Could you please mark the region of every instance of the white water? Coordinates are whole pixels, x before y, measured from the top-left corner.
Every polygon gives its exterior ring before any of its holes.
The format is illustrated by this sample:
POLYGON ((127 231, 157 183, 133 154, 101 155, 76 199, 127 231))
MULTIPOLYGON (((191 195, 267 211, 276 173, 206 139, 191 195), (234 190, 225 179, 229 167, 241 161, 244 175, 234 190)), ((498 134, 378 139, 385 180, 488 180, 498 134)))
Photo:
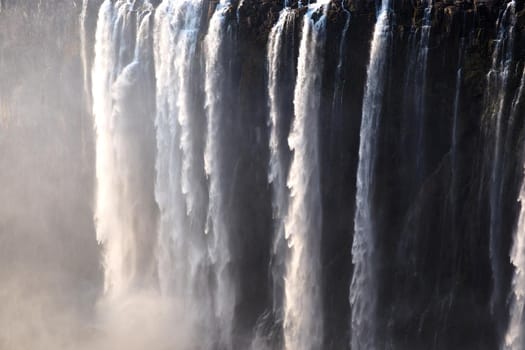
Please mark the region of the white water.
MULTIPOLYGON (((510 257, 511 262, 514 267, 514 271, 512 283, 512 288, 510 296, 510 317, 505 336, 503 349, 508 350, 521 350, 525 348, 525 326, 524 322, 525 300, 525 183, 523 181, 519 197, 521 208, 514 239, 514 241, 510 257)), ((511 111, 511 116, 517 118, 519 104, 523 103, 525 96, 525 67, 524 67, 519 88, 514 98, 511 111)))
POLYGON ((285 219, 288 207, 289 193, 286 183, 288 172, 288 155, 290 150, 285 139, 286 133, 286 122, 290 116, 283 106, 283 99, 288 100, 288 86, 283 86, 283 81, 291 78, 288 74, 295 70, 295 57, 289 57, 287 53, 294 50, 295 44, 293 36, 295 27, 296 12, 290 8, 286 7, 280 12, 279 17, 269 34, 267 48, 268 98, 269 116, 268 120, 270 157, 268 167, 268 181, 272 190, 272 208, 273 230, 270 265, 271 273, 272 299, 271 312, 264 313, 258 321, 251 346, 253 350, 266 349, 271 349, 275 331, 267 329, 268 323, 281 324, 283 320, 284 284, 284 276, 287 245, 285 237, 285 219))
POLYGON ((207 119, 207 128, 204 159, 205 163, 205 170, 209 183, 209 202, 207 224, 206 230, 209 243, 208 252, 214 271, 215 284, 214 305, 214 311, 219 334, 219 345, 228 349, 233 347, 232 339, 233 321, 236 298, 236 290, 229 265, 231 260, 229 230, 227 217, 225 185, 223 185, 224 177, 222 173, 224 169, 221 140, 222 129, 220 125, 224 125, 225 107, 223 103, 223 83, 226 78, 228 62, 225 62, 225 57, 229 57, 230 53, 226 52, 230 33, 227 16, 230 5, 229 1, 221 0, 216 9, 210 21, 208 31, 204 41, 205 59, 205 88, 207 119))
POLYGON ((510 308, 510 321, 505 336, 503 349, 508 350, 522 350, 525 343, 525 339, 523 317, 523 313, 525 309, 525 184, 522 184, 519 200, 521 204, 519 219, 511 255, 511 261, 514 267, 514 274, 512 282, 512 288, 510 308))
POLYGON ((323 63, 323 53, 326 37, 326 13, 328 6, 324 6, 324 13, 315 23, 312 16, 316 11, 320 11, 323 4, 317 4, 308 8, 303 20, 302 36, 300 44, 296 85, 294 95, 295 117, 288 140, 293 156, 287 183, 290 193, 290 200, 285 222, 285 235, 289 249, 286 265, 284 315, 284 338, 285 348, 291 350, 321 349, 323 333, 320 281, 320 250, 322 222, 319 163, 319 132, 318 123, 321 93, 321 79, 323 63))
POLYGON ((209 261, 207 254, 206 241, 203 223, 205 218, 206 202, 203 182, 202 161, 198 156, 196 115, 193 106, 193 88, 197 82, 194 70, 197 62, 196 52, 198 41, 203 2, 191 0, 164 0, 157 9, 155 14, 154 43, 156 74, 156 95, 157 112, 155 122, 157 146, 155 195, 160 211, 158 250, 158 268, 160 287, 163 294, 178 300, 189 324, 203 333, 198 342, 210 348, 213 340, 211 329, 212 314, 207 276, 209 261))
POLYGON ((146 14, 140 26, 135 54, 131 62, 126 62, 122 50, 117 52, 118 43, 126 37, 132 29, 129 24, 131 14, 128 3, 120 1, 113 4, 108 0, 101 5, 96 35, 95 56, 93 71, 93 111, 95 119, 96 139, 96 203, 95 214, 97 239, 104 248, 104 259, 105 287, 106 293, 116 297, 130 290, 143 276, 139 276, 142 261, 140 242, 143 235, 154 234, 154 232, 146 232, 149 219, 146 214, 138 211, 141 201, 147 202, 147 198, 142 198, 142 189, 136 187, 139 183, 141 160, 140 142, 131 142, 134 137, 140 138, 141 121, 133 119, 132 115, 127 116, 125 104, 126 95, 134 77, 144 58, 141 51, 144 47, 150 14, 146 14))
POLYGON ((97 306, 97 327, 103 332, 94 339, 91 348, 110 348, 143 349, 152 344, 172 344, 176 341, 180 344, 190 343, 190 329, 180 318, 183 311, 176 311, 178 306, 159 295, 156 274, 157 213, 154 195, 155 168, 154 104, 153 56, 151 32, 152 6, 147 2, 140 4, 132 4, 126 1, 113 2, 106 0, 100 9, 97 27, 93 73, 93 110, 95 119, 96 139, 96 200, 95 215, 97 239, 102 246, 105 292, 97 306), (178 324, 177 329, 168 331, 169 324, 178 324))
POLYGON ((280 128, 283 117, 279 104, 279 99, 282 92, 279 83, 279 78, 283 68, 282 56, 286 42, 287 28, 294 25, 295 15, 293 10, 286 8, 281 12, 278 20, 271 31, 267 48, 268 72, 269 76, 268 87, 270 114, 269 120, 270 134, 269 146, 270 150, 270 156, 268 180, 272 187, 273 197, 272 201, 274 226, 274 234, 272 252, 272 262, 274 313, 280 317, 282 300, 281 286, 283 282, 282 266, 284 258, 282 248, 285 241, 284 222, 287 210, 289 193, 285 183, 288 173, 284 158, 284 148, 288 151, 287 145, 281 145, 281 135, 284 131, 280 128))
MULTIPOLYGON (((520 213, 511 254, 511 261, 514 267, 514 274, 512 282, 512 291, 510 297, 510 319, 505 336, 503 349, 508 350, 522 350, 525 345, 525 333, 524 329, 525 325, 523 321, 525 306, 525 183, 522 183, 522 187, 520 193, 519 200, 521 207, 520 213)), ((524 79, 520 88, 520 92, 522 91, 524 79)))
POLYGON ((515 268, 512 284, 513 291, 511 297, 511 316, 505 337, 504 349, 513 350, 522 350, 524 342, 523 321, 523 313, 525 306, 525 187, 522 185, 520 196, 521 209, 515 238, 511 256, 511 261, 515 268))
POLYGON ((494 144, 490 185, 490 251, 493 279, 493 290, 491 302, 491 306, 494 312, 501 300, 502 278, 500 264, 500 237, 501 214, 503 159, 502 149, 504 145, 503 132, 506 105, 509 79, 511 72, 513 58, 512 54, 514 45, 515 4, 512 0, 507 6, 498 23, 498 34, 492 60, 492 66, 487 77, 487 101, 489 105, 488 115, 495 128, 493 136, 494 144))
POLYGON ((351 350, 371 350, 376 348, 376 293, 374 252, 375 242, 375 233, 372 200, 374 181, 374 172, 376 156, 377 129, 381 113, 386 71, 386 62, 390 40, 389 5, 389 0, 383 0, 377 22, 375 26, 371 48, 369 65, 367 71, 367 80, 363 104, 363 109, 360 135, 359 158, 357 176, 356 208, 354 226, 354 236, 352 248, 352 261, 354 268, 350 289, 351 321, 351 350))

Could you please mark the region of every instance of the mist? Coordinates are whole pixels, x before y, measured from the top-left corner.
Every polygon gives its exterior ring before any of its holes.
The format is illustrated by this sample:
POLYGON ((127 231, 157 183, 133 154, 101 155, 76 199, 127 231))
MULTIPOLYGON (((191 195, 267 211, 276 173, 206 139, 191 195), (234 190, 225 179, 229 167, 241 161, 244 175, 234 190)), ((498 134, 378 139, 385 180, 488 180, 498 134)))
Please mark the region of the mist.
POLYGON ((144 349, 153 344, 155 349, 167 349, 178 343, 181 349, 191 342, 189 329, 184 329, 185 320, 172 317, 181 314, 175 301, 164 299, 155 292, 145 292, 129 295, 113 304, 103 298, 103 267, 101 263, 101 250, 96 238, 94 223, 94 135, 92 119, 85 91, 80 33, 81 3, 72 1, 8 1, 2 1, 0 20, 0 199, 0 348, 5 350, 86 349, 144 349))

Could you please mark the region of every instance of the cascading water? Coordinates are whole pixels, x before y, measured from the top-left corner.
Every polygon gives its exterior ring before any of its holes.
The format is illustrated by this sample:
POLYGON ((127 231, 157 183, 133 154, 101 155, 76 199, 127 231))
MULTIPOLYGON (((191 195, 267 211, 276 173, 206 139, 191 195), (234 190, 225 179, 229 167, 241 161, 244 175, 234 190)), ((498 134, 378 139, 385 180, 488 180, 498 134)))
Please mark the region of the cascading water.
POLYGON ((503 286, 501 264, 501 242, 502 198, 504 166, 504 136, 506 132, 509 100, 509 80, 512 73, 513 61, 515 17, 515 1, 510 1, 498 22, 498 33, 492 59, 492 65, 487 77, 487 87, 486 102, 488 106, 487 114, 491 128, 493 151, 490 173, 489 201, 490 209, 490 254, 492 267, 493 287, 491 302, 492 311, 498 314, 502 301, 502 294, 501 290, 503 286))
POLYGON ((205 170, 209 183, 209 194, 208 215, 206 227, 209 242, 208 253, 214 270, 215 288, 213 304, 219 336, 219 345, 230 350, 233 346, 232 336, 236 296, 236 292, 230 266, 231 257, 230 224, 228 218, 226 198, 226 183, 224 145, 224 130, 226 107, 223 93, 229 89, 225 83, 229 69, 230 52, 228 52, 231 40, 231 26, 228 20, 232 4, 226 0, 221 0, 218 5, 210 21, 207 34, 204 40, 205 60, 205 91, 207 118, 207 130, 205 144, 204 160, 205 170))
POLYGON ((96 35, 95 56, 93 71, 93 111, 95 118, 96 140, 96 218, 97 239, 104 248, 105 291, 111 297, 117 297, 147 284, 153 277, 153 247, 155 240, 155 207, 153 200, 153 166, 150 162, 153 158, 153 123, 148 115, 152 110, 152 87, 148 82, 151 62, 149 42, 151 9, 148 3, 136 11, 130 3, 122 1, 113 2, 108 0, 101 5, 96 35), (136 30, 136 43, 128 41, 136 30), (142 96, 142 101, 137 101, 137 96, 142 96))
POLYGON ((300 44, 294 100, 295 116, 288 140, 293 156, 287 183, 290 194, 289 206, 285 221, 285 235, 288 245, 284 290, 285 294, 284 309, 284 345, 286 349, 321 349, 323 334, 320 279, 320 239, 322 214, 319 163, 319 119, 321 97, 320 93, 323 61, 323 50, 326 38, 326 14, 328 10, 327 2, 309 6, 303 20, 302 35, 300 44), (313 15, 323 10, 322 14, 316 21, 313 15))
MULTIPOLYGON (((508 350, 522 350, 525 346, 525 336, 523 319, 525 307, 525 184, 523 182, 519 197, 519 201, 521 206, 518 222, 511 254, 511 261, 514 267, 514 274, 512 282, 512 291, 510 297, 510 317, 504 340, 503 349, 508 350)), ((514 104, 517 105, 523 96, 525 81, 525 71, 524 71, 517 97, 514 104)))
POLYGON ((525 266, 525 209, 524 205, 525 201, 525 187, 522 186, 520 197, 521 209, 511 257, 512 262, 516 270, 513 281, 513 291, 511 297, 511 312, 509 325, 505 337, 503 349, 510 350, 518 350, 523 349, 525 341, 523 331, 523 311, 525 307, 524 303, 525 297, 523 292, 525 289, 525 281, 523 273, 525 266))
POLYGON ((283 283, 283 278, 285 266, 285 241, 284 222, 287 211, 289 194, 286 185, 286 180, 288 173, 288 156, 289 150, 286 140, 289 127, 285 121, 289 110, 282 104, 292 104, 286 97, 288 92, 284 87, 283 77, 290 79, 291 71, 295 70, 294 55, 287 55, 286 50, 293 50, 293 43, 287 42, 291 33, 293 41, 293 32, 295 25, 295 13, 291 8, 286 8, 280 12, 279 19, 271 31, 267 48, 268 72, 269 76, 268 89, 270 113, 269 123, 270 129, 270 159, 268 179, 271 184, 273 193, 273 206, 274 234, 272 252, 273 300, 273 311, 276 317, 282 319, 283 283))
POLYGON ((445 0, 375 1, 123 0, 0 0, 0 195, 0 302, 0 349, 203 349, 304 350, 337 349, 524 349, 525 261, 525 183, 519 189, 525 132, 525 91, 523 1, 449 1, 445 0), (521 211, 514 198, 520 190, 521 211))
MULTIPOLYGON (((510 314, 509 321, 506 331, 504 340, 503 349, 508 350, 522 350, 525 346, 525 326, 524 322, 525 298, 525 183, 522 179, 522 185, 519 196, 519 201, 521 206, 512 248, 510 258, 514 271, 511 288, 509 307, 510 314)), ((517 118, 521 106, 525 101, 525 66, 521 74, 521 81, 513 100, 511 108, 511 118, 517 118)))
POLYGON ((377 134, 381 116, 385 82, 387 54, 391 36, 389 15, 390 7, 390 0, 383 0, 375 27, 371 46, 370 59, 367 71, 367 80, 363 103, 357 176, 356 209, 354 223, 354 236, 352 248, 352 260, 354 267, 350 289, 351 321, 351 349, 356 350, 367 350, 376 348, 376 317, 375 244, 375 227, 373 205, 374 170, 376 158, 377 134))
MULTIPOLYGON (((338 60, 334 78, 335 82, 334 92, 332 102, 332 125, 339 125, 336 121, 337 116, 341 114, 341 111, 338 110, 342 105, 344 85, 343 75, 344 61, 344 55, 346 47, 346 43, 348 31, 350 26, 351 14, 344 6, 344 2, 342 0, 341 5, 343 9, 345 17, 345 22, 339 43, 339 47, 338 60)), ((331 152, 332 154, 334 146, 332 142, 331 152)), ((334 135, 332 135, 331 139, 335 139, 334 135)), ((332 129, 336 129, 335 127, 332 129)))
POLYGON ((287 142, 287 138, 293 113, 293 102, 290 97, 293 93, 296 70, 295 41, 296 12, 286 5, 279 15, 279 19, 272 28, 268 40, 267 49, 268 99, 269 111, 268 126, 270 130, 269 141, 270 154, 268 168, 268 182, 271 186, 272 192, 272 207, 273 233, 270 259, 272 298, 271 312, 263 314, 258 321, 256 333, 251 346, 254 350, 272 348, 272 342, 276 342, 282 338, 282 331, 284 292, 284 280, 287 244, 286 246, 284 224, 287 211, 289 193, 286 183, 290 160, 290 152, 287 142))
POLYGON ((416 149, 415 160, 415 172, 418 182, 422 181, 424 169, 424 143, 425 137, 424 133, 425 117, 425 102, 426 86, 427 66, 433 6, 433 0, 427 0, 421 27, 417 29, 413 29, 409 37, 408 67, 405 78, 404 86, 405 102, 404 107, 408 125, 405 126, 407 135, 411 134, 411 129, 415 129, 415 133, 411 144, 407 147, 406 152, 411 153, 416 149), (415 123, 416 128, 412 127, 415 123))
POLYGON ((209 290, 208 275, 209 263, 207 253, 204 226, 206 205, 202 166, 203 158, 198 156, 199 152, 198 118, 193 104, 195 87, 198 83, 196 74, 197 50, 203 2, 190 0, 178 1, 166 0, 156 9, 155 20, 155 54, 157 103, 156 128, 157 150, 155 194, 160 211, 158 254, 158 265, 160 285, 163 294, 175 298, 181 303, 187 319, 194 328, 202 329, 203 337, 198 341, 207 348, 211 348, 213 340, 210 331, 212 319, 209 290))

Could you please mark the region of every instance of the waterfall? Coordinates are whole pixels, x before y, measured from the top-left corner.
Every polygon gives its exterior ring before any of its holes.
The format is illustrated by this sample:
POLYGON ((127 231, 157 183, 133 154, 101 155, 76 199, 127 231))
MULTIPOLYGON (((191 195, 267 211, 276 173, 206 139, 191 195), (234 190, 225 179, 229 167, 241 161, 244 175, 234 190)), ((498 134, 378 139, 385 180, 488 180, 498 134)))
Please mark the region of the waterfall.
POLYGON ((334 153, 335 141, 335 137, 334 133, 340 125, 337 120, 341 113, 343 99, 343 95, 345 82, 343 78, 344 76, 343 72, 344 58, 347 36, 350 25, 351 14, 344 6, 343 0, 340 5, 344 12, 345 17, 345 22, 339 43, 339 48, 337 65, 335 70, 334 79, 335 82, 334 91, 332 102, 332 118, 331 122, 332 128, 330 153, 334 153))
POLYGON ((154 266, 152 257, 155 238, 155 208, 153 196, 153 165, 149 162, 153 159, 152 122, 148 115, 153 110, 150 98, 153 88, 148 82, 148 71, 152 59, 149 46, 151 7, 145 5, 138 10, 132 8, 132 4, 122 1, 105 0, 100 9, 97 28, 93 72, 93 111, 95 119, 96 139, 96 202, 95 215, 97 239, 104 248, 103 264, 105 275, 105 291, 111 297, 116 297, 147 284, 153 276, 154 266), (136 31, 136 42, 130 40, 136 31))
POLYGON ((290 350, 303 349, 321 349, 323 334, 320 277, 320 248, 322 223, 319 160, 319 120, 321 92, 321 83, 324 47, 326 38, 326 15, 328 8, 327 2, 309 6, 303 20, 302 35, 300 43, 294 101, 295 116, 288 140, 290 148, 294 153, 288 177, 287 184, 290 194, 288 210, 285 220, 285 237, 289 248, 286 259, 284 317, 284 336, 285 348, 290 350), (324 6, 322 15, 316 20, 314 16, 320 10, 324 6))
POLYGON ((404 95, 405 103, 403 107, 407 125, 403 129, 409 139, 410 135, 415 132, 405 149, 408 155, 415 153, 414 158, 415 173, 418 186, 424 174, 424 163, 425 147, 424 143, 425 109, 426 78, 427 74, 427 65, 432 18, 433 0, 427 0, 427 6, 424 10, 424 14, 420 30, 413 28, 409 38, 408 65, 405 78, 404 87, 404 95))
POLYGON ((210 332, 211 310, 208 277, 209 261, 207 253, 204 223, 206 209, 204 175, 202 168, 203 158, 198 156, 199 152, 198 118, 193 104, 195 87, 198 83, 195 71, 198 58, 196 53, 203 7, 203 1, 185 0, 181 1, 165 0, 158 7, 155 15, 154 44, 156 75, 156 97, 157 113, 155 122, 157 146, 155 195, 160 211, 158 254, 158 267, 160 286, 164 295, 175 297, 182 305, 185 315, 194 328, 202 328, 203 335, 199 341, 209 349, 212 345, 212 338, 210 332))
MULTIPOLYGON (((510 317, 505 336, 503 349, 508 350, 522 350, 525 345, 524 317, 525 303, 525 183, 523 180, 519 196, 519 200, 521 207, 510 258, 514 269, 514 273, 510 298, 510 317)), ((520 86, 513 102, 512 109, 513 116, 517 112, 518 106, 523 100, 525 92, 525 67, 522 73, 520 86)))
POLYGON ((294 34, 296 13, 290 8, 286 7, 280 12, 278 20, 272 28, 268 39, 266 57, 268 80, 268 86, 267 91, 268 97, 269 117, 267 123, 270 130, 269 141, 270 154, 268 168, 268 181, 272 190, 272 205, 273 233, 270 259, 272 299, 271 312, 267 312, 260 316, 255 331, 255 335, 251 345, 251 349, 272 349, 281 337, 280 332, 283 318, 284 276, 287 244, 285 239, 284 222, 287 211, 289 193, 286 184, 289 165, 289 149, 286 139, 288 135, 290 120, 293 113, 293 103, 289 97, 293 92, 292 83, 296 68, 294 50, 295 52, 294 34))
POLYGON ((220 346, 231 350, 233 346, 232 337, 236 292, 231 270, 231 231, 226 200, 227 192, 225 168, 225 145, 224 132, 226 113, 232 113, 227 108, 227 104, 225 100, 228 89, 227 83, 231 54, 228 50, 231 39, 231 28, 229 22, 229 16, 232 9, 229 1, 221 0, 216 9, 210 21, 207 35, 204 40, 205 60, 205 89, 207 120, 207 127, 204 160, 205 170, 209 183, 209 194, 208 215, 206 229, 209 243, 208 252, 214 271, 215 285, 214 306, 220 346))
MULTIPOLYGON (((514 273, 512 281, 510 299, 510 312, 509 323, 506 331, 503 348, 506 350, 522 350, 525 346, 525 337, 523 317, 523 313, 525 309, 525 228, 525 181, 522 181, 522 186, 519 196, 519 200, 521 207, 510 257, 511 262, 514 268, 514 273)), ((519 87, 513 99, 510 112, 511 118, 517 118, 520 108, 523 103, 525 95, 525 66, 521 74, 521 79, 519 87)))
MULTIPOLYGON (((525 338, 523 318, 523 313, 525 309, 525 274, 524 276, 525 267, 525 182, 522 181, 522 185, 519 197, 521 208, 510 258, 514 269, 510 299, 510 316, 505 336, 503 349, 508 350, 521 350, 525 345, 525 338)), ((525 93, 525 67, 524 67, 521 80, 520 85, 512 105, 512 115, 516 115, 520 104, 521 104, 525 93)))
POLYGON ((501 209, 502 203, 504 159, 504 138, 508 113, 509 97, 508 93, 509 87, 509 78, 512 73, 513 61, 515 14, 515 3, 511 0, 502 14, 498 22, 498 33, 492 59, 492 66, 487 76, 487 90, 486 99, 488 107, 487 111, 492 135, 493 151, 491 168, 489 194, 490 216, 490 253, 493 282, 493 290, 491 300, 491 306, 494 312, 498 312, 502 302, 501 289, 503 285, 500 262, 502 254, 500 236, 502 213, 501 209))
POLYGON ((350 289, 351 321, 351 349, 356 350, 367 350, 376 348, 376 286, 375 245, 376 237, 373 206, 374 171, 376 158, 377 138, 377 133, 381 115, 385 81, 388 48, 390 44, 390 27, 389 14, 390 4, 389 0, 383 0, 374 31, 367 74, 367 79, 364 97, 360 136, 359 155, 357 175, 356 209, 354 223, 354 236, 352 248, 352 261, 354 268, 350 289))
POLYGON ((0 199, 0 349, 269 350, 525 349, 525 0, 401 0, 0 0, 0 199))
POLYGON ((289 194, 286 185, 286 180, 288 173, 288 157, 289 149, 286 141, 288 125, 286 125, 287 117, 286 113, 290 111, 283 104, 293 104, 287 99, 289 91, 287 91, 284 79, 291 79, 293 74, 291 71, 295 69, 293 50, 293 42, 288 43, 290 32, 293 40, 293 31, 295 27, 295 12, 289 8, 285 8, 280 14, 278 21, 271 30, 267 50, 268 71, 269 77, 268 81, 270 141, 270 159, 268 180, 272 187, 273 195, 272 206, 273 204, 274 234, 272 250, 273 302, 273 312, 278 318, 282 318, 283 279, 285 259, 285 241, 284 222, 287 211, 289 194), (291 54, 287 51, 292 50, 291 54))

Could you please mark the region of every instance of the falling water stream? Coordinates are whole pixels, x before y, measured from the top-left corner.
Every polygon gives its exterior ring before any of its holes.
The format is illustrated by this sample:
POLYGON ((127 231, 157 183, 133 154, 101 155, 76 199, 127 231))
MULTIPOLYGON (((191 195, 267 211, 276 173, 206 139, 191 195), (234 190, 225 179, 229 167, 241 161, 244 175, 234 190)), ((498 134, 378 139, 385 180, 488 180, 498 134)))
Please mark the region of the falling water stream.
POLYGON ((414 164, 416 179, 418 185, 422 180, 424 171, 425 149, 425 114, 426 104, 425 99, 426 93, 428 56, 431 30, 433 5, 433 0, 427 0, 421 26, 420 28, 414 26, 410 34, 409 41, 409 47, 407 59, 408 63, 404 80, 404 88, 405 102, 403 106, 407 125, 405 127, 406 137, 410 138, 409 145, 405 151, 407 152, 406 157, 412 157, 414 164), (411 154, 416 150, 416 154, 411 154))
POLYGON ((286 73, 291 75, 295 69, 294 55, 287 55, 285 50, 293 48, 293 43, 288 42, 293 36, 296 13, 288 7, 281 11, 279 19, 272 29, 269 37, 268 48, 268 70, 269 78, 268 89, 270 113, 269 123, 271 128, 270 139, 270 159, 268 179, 272 186, 273 196, 272 202, 273 206, 274 234, 272 250, 272 268, 274 313, 278 314, 278 318, 282 318, 281 312, 283 299, 283 278, 285 266, 285 241, 284 222, 287 211, 289 194, 286 185, 289 165, 288 158, 289 149, 286 141, 289 125, 285 125, 289 118, 286 113, 291 111, 281 104, 293 104, 285 98, 288 97, 282 81, 283 77, 290 78, 286 73))
POLYGON ((97 226, 97 238, 104 248, 105 289, 110 297, 117 297, 145 284, 153 277, 153 250, 154 240, 148 230, 154 227, 155 207, 152 203, 153 169, 151 162, 153 152, 149 142, 152 138, 153 120, 144 117, 153 110, 148 103, 147 95, 154 91, 147 84, 148 70, 152 61, 149 39, 151 11, 147 3, 138 11, 132 11, 131 4, 123 1, 114 2, 107 0, 101 5, 96 37, 95 58, 93 69, 93 109, 95 118, 96 140, 96 171, 97 185, 95 218, 97 226), (138 107, 135 103, 137 94, 146 93, 138 107), (136 43, 129 40, 137 30, 136 43))
POLYGON ((376 317, 376 302, 375 298, 376 286, 375 277, 376 279, 375 228, 373 202, 374 171, 375 167, 377 142, 377 134, 381 116, 385 81, 387 53, 391 38, 389 13, 390 9, 390 0, 383 0, 375 27, 371 47, 363 106, 360 136, 359 155, 357 178, 356 209, 354 223, 354 238, 352 248, 352 260, 354 268, 350 289, 350 304, 352 309, 351 324, 351 348, 358 350, 367 350, 376 348, 376 337, 375 323, 376 317))
POLYGON ((285 222, 285 235, 289 249, 286 265, 285 281, 284 324, 285 349, 318 349, 322 346, 323 328, 321 315, 320 268, 320 239, 322 211, 320 206, 319 139, 318 129, 320 106, 320 91, 322 72, 322 56, 326 38, 326 12, 328 7, 320 3, 309 7, 304 17, 297 69, 297 78, 294 97, 295 116, 288 140, 290 149, 294 152, 287 183, 290 194, 290 200, 285 222), (318 11, 324 12, 316 21, 313 16, 318 11))
POLYGON ((231 3, 225 0, 221 0, 210 20, 208 32, 204 40, 205 58, 205 92, 207 116, 207 134, 205 142, 204 161, 205 171, 209 181, 209 200, 206 233, 209 237, 208 253, 213 267, 216 288, 213 302, 219 335, 219 344, 227 349, 232 349, 232 332, 236 292, 229 265, 231 259, 230 248, 230 232, 226 204, 224 164, 224 144, 222 143, 225 112, 224 100, 221 95, 226 87, 224 82, 228 69, 230 56, 227 51, 231 37, 231 29, 228 19, 228 15, 231 3))
MULTIPOLYGON (((510 318, 504 341, 504 349, 509 350, 517 350, 522 349, 525 345, 525 337, 523 317, 523 313, 525 309, 525 188, 523 183, 522 185, 519 197, 521 209, 514 238, 514 241, 510 257, 514 269, 514 273, 512 283, 512 291, 510 297, 510 318)), ((519 104, 523 103, 525 91, 525 69, 523 70, 520 85, 512 105, 512 115, 516 116, 519 104)))
POLYGON ((175 297, 182 302, 185 314, 192 326, 203 330, 202 343, 208 347, 212 346, 211 326, 212 316, 208 277, 209 260, 203 222, 205 217, 206 199, 202 168, 203 158, 198 156, 198 120, 193 100, 193 93, 198 82, 195 74, 197 66, 197 49, 203 6, 202 1, 185 0, 187 1, 164 1, 156 10, 154 32, 155 36, 156 90, 157 115, 155 120, 157 145, 155 193, 160 212, 158 252, 158 266, 160 286, 164 295, 175 297))
POLYGON ((491 166, 489 198, 490 196, 490 248, 493 282, 493 289, 491 303, 494 312, 498 312, 501 307, 502 293, 501 289, 503 285, 501 261, 501 235, 500 231, 502 216, 501 208, 502 198, 504 158, 503 151, 505 141, 504 136, 506 129, 508 112, 509 90, 509 82, 513 61, 515 10, 515 1, 510 1, 498 22, 498 31, 495 47, 492 58, 492 65, 487 77, 487 90, 486 99, 489 106, 487 112, 491 121, 493 145, 493 156, 491 166))

